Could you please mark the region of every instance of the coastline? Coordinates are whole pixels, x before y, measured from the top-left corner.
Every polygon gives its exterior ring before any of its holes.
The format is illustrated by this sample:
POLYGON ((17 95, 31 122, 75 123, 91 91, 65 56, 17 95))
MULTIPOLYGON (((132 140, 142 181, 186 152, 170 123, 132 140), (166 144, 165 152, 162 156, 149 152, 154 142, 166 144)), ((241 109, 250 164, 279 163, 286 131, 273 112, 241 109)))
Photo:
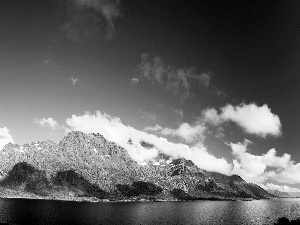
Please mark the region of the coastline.
POLYGON ((118 202, 172 202, 203 201, 251 201, 256 199, 236 199, 232 198, 224 199, 213 198, 201 199, 181 200, 177 199, 158 199, 160 198, 155 199, 139 198, 123 199, 111 198, 99 199, 95 197, 88 197, 66 196, 61 196, 55 195, 45 196, 41 196, 33 194, 23 192, 21 195, 14 195, 10 194, 8 195, 1 193, 0 194, 0 198, 5 199, 20 199, 41 200, 50 200, 59 201, 80 202, 95 202, 93 203, 102 202, 100 203, 107 202, 105 203, 111 202, 109 203, 118 202))

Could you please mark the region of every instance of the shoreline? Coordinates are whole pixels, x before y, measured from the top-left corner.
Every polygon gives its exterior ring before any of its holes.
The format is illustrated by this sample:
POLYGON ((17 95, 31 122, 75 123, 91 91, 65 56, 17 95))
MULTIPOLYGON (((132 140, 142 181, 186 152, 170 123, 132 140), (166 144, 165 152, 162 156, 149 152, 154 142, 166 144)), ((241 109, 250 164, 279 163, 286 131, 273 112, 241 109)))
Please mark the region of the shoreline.
MULTIPOLYGON (((66 197, 62 198, 55 196, 56 197, 50 196, 45 197, 35 196, 0 196, 1 199, 18 199, 39 200, 59 201, 74 202, 81 202, 102 203, 111 203, 130 202, 128 203, 137 202, 185 202, 206 201, 244 201, 263 200, 267 200, 265 199, 202 199, 188 200, 168 199, 158 199, 154 200, 144 199, 115 199, 99 199, 92 197, 66 197)), ((276 199, 278 198, 273 198, 276 199)))

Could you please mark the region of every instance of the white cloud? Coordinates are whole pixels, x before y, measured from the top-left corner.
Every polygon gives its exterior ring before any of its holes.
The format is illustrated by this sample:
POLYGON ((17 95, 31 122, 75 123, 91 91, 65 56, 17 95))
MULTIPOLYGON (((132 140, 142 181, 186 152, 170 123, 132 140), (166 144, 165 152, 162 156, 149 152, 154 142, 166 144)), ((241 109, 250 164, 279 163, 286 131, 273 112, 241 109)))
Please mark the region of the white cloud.
POLYGON ((234 107, 231 105, 227 105, 221 109, 223 114, 221 115, 224 120, 230 120, 236 123, 244 129, 247 133, 261 135, 259 136, 265 137, 268 135, 272 135, 277 136, 281 135, 281 124, 278 116, 272 113, 270 108, 265 104, 260 107, 253 103, 248 105, 244 104, 234 107))
POLYGON ((130 81, 132 85, 137 85, 139 83, 139 79, 134 77, 132 77, 130 81))
POLYGON ((265 104, 262 106, 258 106, 253 103, 247 105, 243 103, 243 104, 237 106, 233 106, 229 104, 221 108, 221 112, 222 113, 218 114, 217 110, 213 108, 209 108, 202 111, 202 119, 206 122, 212 124, 216 126, 226 121, 230 121, 234 122, 238 125, 243 128, 245 132, 258 135, 262 137, 266 137, 267 135, 280 136, 281 134, 281 124, 278 116, 272 113, 270 108, 265 104))
POLYGON ((276 156, 276 149, 270 149, 267 153, 260 155, 254 155, 248 152, 248 147, 251 141, 245 139, 244 143, 232 143, 228 144, 231 148, 234 156, 232 173, 240 175, 244 179, 249 182, 261 182, 272 181, 278 183, 288 183, 293 184, 300 183, 300 163, 295 164, 295 162, 291 160, 291 155, 286 153, 281 156, 276 156), (266 171, 268 167, 270 170, 266 171))
POLYGON ((177 129, 165 128, 161 130, 161 133, 164 135, 178 136, 184 140, 189 143, 200 142, 204 139, 204 133, 206 129, 206 127, 202 124, 198 122, 195 123, 195 124, 191 126, 190 124, 186 123, 181 123, 177 129))
POLYGON ((9 134, 10 130, 5 127, 2 128, 0 128, 0 151, 6 144, 10 143, 8 142, 14 143, 14 141, 10 133, 9 134))
POLYGON ((202 72, 204 73, 197 74, 196 69, 192 67, 187 69, 175 69, 174 67, 165 65, 160 57, 155 57, 152 62, 150 61, 147 53, 143 53, 141 56, 141 63, 137 67, 138 72, 140 73, 140 77, 149 81, 154 84, 156 83, 170 91, 182 101, 192 96, 190 92, 192 82, 193 83, 197 83, 207 87, 209 84, 211 78, 211 74, 202 72))
POLYGON ((132 127, 124 125, 118 117, 112 117, 106 114, 103 114, 98 111, 94 114, 87 112, 82 116, 73 115, 65 121, 68 126, 66 132, 76 130, 88 133, 101 133, 107 140, 115 142, 126 149, 131 157, 136 161, 142 162, 153 158, 158 155, 159 151, 164 153, 173 157, 183 157, 193 161, 199 168, 211 171, 219 172, 225 174, 230 174, 231 166, 224 158, 217 158, 210 154, 204 146, 200 144, 192 147, 182 144, 176 144, 168 141, 167 139, 150 134, 137 130, 132 127), (144 141, 154 144, 156 148, 149 149, 143 148, 139 142, 144 141), (132 145, 128 144, 128 139, 132 139, 132 145))
POLYGON ((74 42, 78 43, 82 43, 84 38, 94 36, 104 35, 106 39, 111 39, 115 30, 114 21, 117 18, 121 16, 120 10, 119 8, 120 4, 120 0, 71 0, 64 3, 60 3, 64 10, 61 16, 61 18, 65 20, 61 28, 67 33, 67 38, 74 42))
POLYGON ((208 108, 204 110, 203 110, 201 114, 202 116, 203 121, 205 122, 213 125, 216 126, 223 122, 223 121, 220 115, 219 115, 217 110, 213 108, 208 108))
POLYGON ((51 117, 47 119, 46 118, 38 119, 39 118, 34 118, 34 123, 35 123, 42 127, 49 127, 53 130, 57 129, 58 128, 58 124, 57 121, 56 121, 52 118, 51 117))
POLYGON ((144 129, 144 131, 158 131, 164 129, 162 127, 157 124, 153 127, 149 126, 146 126, 144 129))
POLYGON ((285 185, 277 185, 272 183, 262 184, 258 183, 258 185, 266 190, 277 190, 283 192, 300 192, 300 189, 298 188, 293 188, 289 186, 285 185))
POLYGON ((71 83, 73 86, 77 84, 76 83, 80 80, 78 78, 72 76, 71 78, 70 76, 69 80, 71 81, 71 83))

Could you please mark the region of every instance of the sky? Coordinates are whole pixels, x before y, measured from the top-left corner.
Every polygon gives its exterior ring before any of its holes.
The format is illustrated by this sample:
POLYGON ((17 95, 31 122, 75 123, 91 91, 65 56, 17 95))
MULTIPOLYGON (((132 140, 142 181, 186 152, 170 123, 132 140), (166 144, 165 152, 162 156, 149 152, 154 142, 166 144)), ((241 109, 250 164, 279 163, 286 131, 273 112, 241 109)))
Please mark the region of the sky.
POLYGON ((282 191, 300 192, 300 127, 300 103, 298 98, 300 88, 300 1, 223 1, 207 0, 191 1, 85 0, 1 0, 0 8, 0 149, 9 142, 23 144, 50 139, 58 143, 69 131, 78 130, 88 133, 96 132, 126 148, 133 159, 140 162, 152 160, 160 151, 175 157, 184 157, 191 160, 202 169, 228 174, 237 174, 247 181, 256 183, 266 188, 275 188, 282 191), (149 150, 145 149, 140 145, 141 140, 153 143, 155 147, 149 150), (131 138, 133 145, 127 144, 131 138))

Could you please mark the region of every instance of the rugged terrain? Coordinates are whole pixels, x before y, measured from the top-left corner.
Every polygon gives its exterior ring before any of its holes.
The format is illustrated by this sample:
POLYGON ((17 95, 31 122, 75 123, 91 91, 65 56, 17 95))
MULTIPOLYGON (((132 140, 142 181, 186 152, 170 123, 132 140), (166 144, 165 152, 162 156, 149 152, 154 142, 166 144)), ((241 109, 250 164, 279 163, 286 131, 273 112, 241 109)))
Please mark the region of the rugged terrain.
MULTIPOLYGON (((70 132, 58 145, 51 141, 46 141, 28 144, 21 146, 9 143, 3 149, 0 153, 1 161, 0 169, 1 173, 0 184, 2 197, 15 196, 28 197, 28 196, 52 199, 91 200, 105 199, 112 200, 188 200, 211 199, 243 200, 269 198, 275 197, 255 184, 246 183, 241 177, 236 175, 228 176, 219 173, 202 170, 191 161, 183 158, 173 159, 161 153, 152 162, 138 163, 132 160, 125 149, 107 140, 101 134, 85 134, 81 132, 70 132)), ((151 149, 155 143, 141 142, 142 147, 151 149)))
POLYGON ((289 193, 276 190, 268 190, 268 192, 275 196, 282 198, 290 198, 291 196, 290 197, 289 193))

